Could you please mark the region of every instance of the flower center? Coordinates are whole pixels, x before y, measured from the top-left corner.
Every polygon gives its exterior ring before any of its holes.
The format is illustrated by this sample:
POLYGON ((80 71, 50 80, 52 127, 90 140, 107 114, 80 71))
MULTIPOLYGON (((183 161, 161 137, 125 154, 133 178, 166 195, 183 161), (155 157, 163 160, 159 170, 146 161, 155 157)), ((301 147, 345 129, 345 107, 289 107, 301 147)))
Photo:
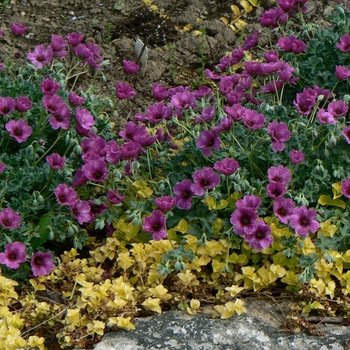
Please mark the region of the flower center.
POLYGON ((304 217, 304 219, 303 217, 300 221, 300 225, 303 226, 307 226, 309 224, 309 220, 308 219, 304 217))
POLYGON ((15 261, 17 258, 17 254, 16 253, 12 253, 10 254, 9 255, 9 260, 15 261))
POLYGON ((249 224, 250 222, 250 218, 247 216, 243 216, 241 219, 241 224, 245 226, 249 224))

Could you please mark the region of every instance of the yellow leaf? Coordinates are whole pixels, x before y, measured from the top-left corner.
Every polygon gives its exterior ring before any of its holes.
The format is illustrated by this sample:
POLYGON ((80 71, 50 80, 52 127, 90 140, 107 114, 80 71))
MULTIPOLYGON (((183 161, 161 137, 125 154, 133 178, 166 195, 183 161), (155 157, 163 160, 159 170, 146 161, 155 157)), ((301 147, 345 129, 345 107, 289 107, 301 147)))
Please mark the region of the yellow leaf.
POLYGON ((218 305, 214 307, 220 314, 221 315, 221 319, 226 319, 231 317, 235 314, 238 313, 239 315, 242 313, 247 311, 243 303, 240 299, 236 299, 234 303, 232 302, 227 302, 224 306, 222 305, 218 305))
POLYGON ((208 198, 202 200, 203 203, 207 204, 207 205, 210 211, 211 210, 216 209, 216 201, 214 197, 210 196, 206 197, 208 198))
POLYGON ((125 251, 118 254, 118 259, 117 257, 118 264, 124 271, 128 269, 129 267, 133 265, 134 261, 133 260, 130 256, 130 255, 129 251, 125 251))
POLYGON ((231 287, 226 287, 225 290, 229 292, 231 297, 235 297, 238 294, 243 290, 245 289, 244 287, 240 287, 236 285, 232 285, 231 287))
POLYGON ((247 13, 248 13, 252 11, 253 9, 253 8, 247 0, 240 0, 239 3, 244 9, 246 14, 247 13))
POLYGON ((256 7, 260 4, 260 0, 247 0, 255 7, 256 7))
POLYGON ((29 281, 32 286, 33 286, 35 291, 46 290, 46 289, 45 285, 38 283, 38 281, 34 279, 30 279, 29 281))
POLYGON ((149 288, 148 291, 153 295, 151 296, 157 297, 164 301, 168 300, 172 298, 172 295, 168 294, 168 289, 166 289, 163 285, 159 285, 155 288, 149 288))
POLYGON ((153 193, 153 190, 149 187, 148 187, 146 182, 144 181, 135 181, 134 183, 133 181, 133 186, 137 188, 138 189, 137 193, 141 195, 142 197, 146 199, 151 197, 153 193))
POLYGON ((331 297, 333 300, 334 296, 334 293, 336 286, 334 281, 329 281, 326 287, 325 293, 331 297))
POLYGON ((338 207, 340 207, 344 209, 346 208, 346 203, 340 199, 333 199, 328 195, 321 195, 318 201, 320 204, 324 206, 328 205, 338 207))
POLYGON ((45 338, 36 336, 30 336, 28 339, 28 346, 33 349, 39 348, 41 350, 45 350, 44 344, 45 340, 45 338))
POLYGON ((213 259, 212 262, 213 271, 216 272, 220 272, 225 269, 226 263, 224 262, 220 262, 219 260, 213 259))
POLYGON ((320 197, 318 201, 321 205, 327 205, 331 202, 332 198, 328 195, 324 195, 320 196, 320 197))
POLYGON ((315 252, 315 246, 310 237, 306 237, 303 241, 304 245, 302 249, 303 254, 306 255, 311 255, 311 253, 315 252))
POLYGON ((182 233, 186 233, 188 229, 188 224, 186 220, 182 219, 174 229, 177 231, 181 232, 182 233))
POLYGON ((239 17, 241 14, 241 12, 238 6, 235 5, 231 5, 231 9, 233 13, 232 16, 233 19, 239 17))
POLYGON ((334 199, 338 198, 342 196, 341 189, 342 185, 341 187, 341 182, 337 182, 339 183, 333 183, 332 185, 333 199, 334 199))
POLYGON ((190 270, 186 270, 186 272, 184 273, 181 272, 177 274, 178 278, 187 285, 193 285, 191 286, 199 285, 199 282, 197 278, 190 270))
POLYGON ((188 32, 192 29, 192 25, 188 24, 184 26, 182 30, 184 32, 188 32))
POLYGON ((233 23, 238 30, 243 29, 247 24, 248 23, 240 19, 235 19, 233 22, 233 23))
POLYGON ((220 210, 226 208, 228 205, 228 201, 223 199, 222 198, 217 206, 217 210, 220 210))
POLYGON ((127 329, 136 329, 135 325, 130 322, 131 318, 132 317, 126 317, 126 318, 119 316, 120 317, 116 317, 117 322, 117 326, 120 328, 127 329))
POLYGON ((329 237, 333 237, 337 229, 337 226, 333 224, 331 224, 331 220, 329 219, 325 221, 320 223, 320 228, 317 233, 319 238, 323 233, 324 236, 329 237))
POLYGON ((220 19, 227 27, 229 23, 229 22, 227 18, 223 17, 221 17, 220 19))
POLYGON ((196 299, 191 299, 190 303, 190 307, 193 309, 198 309, 200 306, 200 301, 196 299))
POLYGON ((145 300, 142 304, 147 310, 149 310, 160 313, 162 312, 160 305, 161 299, 157 298, 153 298, 149 297, 149 298, 145 300))

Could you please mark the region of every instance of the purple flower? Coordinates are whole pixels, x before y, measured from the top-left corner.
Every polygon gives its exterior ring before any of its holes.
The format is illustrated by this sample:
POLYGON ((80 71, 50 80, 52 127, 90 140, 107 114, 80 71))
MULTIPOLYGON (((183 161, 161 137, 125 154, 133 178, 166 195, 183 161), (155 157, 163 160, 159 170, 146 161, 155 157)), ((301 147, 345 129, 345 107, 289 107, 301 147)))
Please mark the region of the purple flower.
POLYGON ((67 43, 64 39, 64 38, 59 35, 55 34, 52 34, 51 39, 51 46, 53 51, 55 52, 59 52, 63 50, 67 45, 67 43))
POLYGON ((0 115, 7 115, 11 113, 15 108, 16 106, 16 100, 10 97, 0 97, 0 115))
POLYGON ((272 148, 275 152, 284 150, 285 146, 284 142, 289 140, 291 135, 291 133, 288 129, 288 125, 286 124, 287 123, 274 121, 269 124, 267 129, 270 136, 271 136, 272 142, 272 148))
POLYGON ((121 150, 122 154, 125 159, 129 159, 135 157, 140 154, 141 150, 141 147, 139 143, 131 141, 128 141, 128 142, 122 145, 121 150))
POLYGON ((75 174, 75 179, 72 183, 72 186, 77 187, 81 186, 87 183, 88 179, 87 178, 83 172, 81 168, 77 170, 75 174))
POLYGON ((281 8, 277 8, 275 9, 271 9, 267 11, 263 12, 259 19, 260 22, 262 26, 268 27, 275 28, 279 25, 286 23, 288 19, 288 15, 284 12, 283 12, 281 8))
POLYGON ((264 57, 265 59, 268 63, 271 62, 275 62, 277 61, 279 57, 279 53, 276 51, 268 51, 264 53, 264 57))
POLYGON ((53 95, 60 89, 61 85, 55 81, 52 80, 48 78, 47 78, 43 80, 41 84, 41 91, 46 95, 53 95))
POLYGON ((216 125, 213 129, 214 132, 220 133, 224 131, 230 130, 231 127, 233 123, 233 121, 231 117, 226 117, 221 120, 220 124, 216 125))
POLYGON ((256 222, 255 228, 253 232, 249 234, 246 234, 244 238, 249 244, 253 249, 260 250, 267 248, 272 244, 274 240, 271 234, 272 232, 270 226, 269 226, 262 220, 260 220, 256 222))
POLYGON ((144 147, 145 146, 151 145, 156 139, 156 137, 153 137, 148 134, 146 126, 144 125, 137 124, 131 121, 126 124, 124 131, 120 131, 118 135, 128 141, 133 141, 144 147))
POLYGON ((160 122, 165 119, 169 119, 171 117, 172 111, 170 106, 168 107, 162 102, 157 102, 152 105, 147 107, 147 118, 146 116, 147 121, 151 122, 152 123, 156 123, 160 122))
POLYGON ((348 112, 349 108, 343 100, 339 100, 335 101, 331 101, 333 102, 329 103, 328 108, 327 107, 328 112, 332 114, 334 118, 337 118, 343 116, 348 112))
POLYGON ((0 174, 5 170, 6 166, 6 164, 1 162, 0 163, 0 174))
POLYGON ((16 228, 20 227, 20 224, 21 218, 19 214, 11 209, 12 208, 4 208, 0 213, 0 223, 4 228, 9 229, 16 228))
POLYGON ((162 211, 169 211, 175 206, 176 202, 176 198, 169 196, 164 196, 156 198, 155 199, 155 203, 158 208, 162 211))
POLYGON ((11 27, 11 29, 12 33, 18 36, 22 36, 27 30, 27 27, 25 25, 18 23, 12 23, 10 27, 11 27))
POLYGON ((1 264, 5 264, 8 268, 15 269, 19 268, 20 264, 26 261, 26 247, 23 243, 17 242, 13 242, 15 243, 9 243, 7 244, 4 252, 0 254, 0 262, 1 264))
POLYGON ((203 108, 201 115, 195 117, 195 122, 198 123, 202 123, 210 121, 213 119, 215 112, 215 107, 213 106, 210 106, 203 108))
POLYGON ((59 204, 64 205, 70 206, 74 204, 77 200, 77 193, 74 189, 69 187, 65 184, 64 183, 59 185, 58 185, 54 191, 57 200, 59 204))
POLYGON ((53 54, 51 46, 50 45, 47 49, 44 45, 39 45, 34 48, 34 52, 30 53, 27 54, 27 59, 29 59, 32 63, 35 66, 39 69, 43 68, 45 64, 51 64, 52 60, 53 54))
POLYGON ((156 99, 160 101, 165 99, 169 96, 169 92, 167 91, 166 87, 160 84, 153 84, 152 87, 153 94, 156 99))
POLYGON ((288 12, 292 10, 295 11, 297 10, 297 4, 296 0, 278 0, 278 4, 281 9, 285 12, 288 12))
MULTIPOLYGON (((220 61, 218 65, 216 65, 216 68, 222 71, 225 71, 227 67, 234 65, 238 63, 243 59, 244 55, 244 51, 242 47, 240 45, 239 47, 235 49, 232 53, 228 55, 223 57, 220 61)), ((212 79, 214 78, 215 80, 215 76, 211 76, 210 78, 212 79)))
POLYGON ((211 153, 211 149, 218 150, 220 147, 220 143, 221 141, 216 131, 203 130, 200 136, 197 140, 196 145, 197 147, 202 149, 202 151, 203 155, 208 157, 211 153))
POLYGON ((80 200, 76 200, 75 204, 70 205, 70 210, 73 216, 77 219, 80 224, 87 223, 91 221, 91 209, 90 204, 86 201, 80 200))
POLYGON ((128 83, 123 83, 119 81, 118 81, 116 85, 116 94, 119 99, 125 99, 130 98, 136 96, 137 93, 136 92, 128 83))
POLYGON ((171 104, 175 107, 181 110, 183 110, 187 109, 191 107, 196 107, 196 100, 194 94, 191 92, 186 90, 182 92, 177 92, 176 94, 172 96, 171 100, 171 104))
POLYGON ((255 130, 259 129, 263 127, 266 120, 265 116, 262 114, 261 114, 254 110, 247 109, 244 114, 243 117, 243 122, 245 126, 251 130, 255 130))
POLYGON ((92 127, 95 123, 94 118, 89 112, 86 108, 81 107, 77 107, 75 111, 75 113, 77 124, 81 128, 85 131, 88 132, 90 131, 92 127))
POLYGON ((298 93, 296 96, 296 100, 293 101, 293 103, 296 108, 300 114, 305 115, 309 115, 312 109, 316 103, 317 93, 313 90, 309 88, 310 89, 304 89, 302 93, 298 93))
POLYGON ((70 126, 70 120, 71 112, 69 108, 64 104, 66 103, 61 103, 61 104, 57 106, 57 110, 56 111, 48 120, 53 129, 57 129, 61 127, 64 130, 68 130, 70 126))
POLYGON ((270 198, 275 199, 276 199, 283 196, 287 190, 287 188, 283 183, 277 182, 270 182, 272 183, 268 184, 266 188, 267 194, 270 198))
POLYGON ((307 49, 307 45, 301 40, 297 39, 294 35, 292 35, 288 37, 283 37, 279 39, 277 43, 279 47, 283 50, 287 52, 293 52, 298 54, 299 53, 303 52, 307 49))
POLYGON ((336 46, 339 49, 344 52, 350 52, 350 35, 346 34, 340 38, 340 43, 337 43, 336 46))
POLYGON ((107 200, 113 204, 118 204, 124 201, 125 197, 125 196, 120 195, 118 191, 116 190, 108 190, 107 195, 107 200))
POLYGON ((225 113, 229 116, 234 120, 238 121, 243 119, 245 111, 248 109, 244 107, 241 104, 237 103, 238 104, 234 104, 231 106, 225 106, 224 109, 225 113))
POLYGON ((91 160, 86 163, 82 168, 83 173, 86 177, 88 179, 95 182, 103 182, 103 180, 107 178, 108 174, 107 165, 105 161, 100 158, 96 160, 91 160))
POLYGON ((256 46, 258 42, 258 30, 255 30, 252 36, 249 36, 245 39, 243 47, 243 50, 248 50, 256 46))
POLYGON ((31 268, 34 276, 44 276, 50 274, 53 269, 55 265, 52 261, 53 257, 51 253, 47 252, 36 252, 33 256, 31 260, 31 268))
POLYGON ((77 46, 77 45, 83 41, 84 37, 84 35, 80 33, 74 32, 76 33, 71 33, 66 36, 68 43, 73 47, 77 46))
POLYGON ((46 160, 49 164, 52 169, 56 169, 55 170, 64 168, 65 164, 66 158, 65 156, 61 157, 59 154, 55 153, 54 153, 49 156, 46 157, 46 160))
POLYGON ((274 213, 279 219, 282 223, 287 224, 291 214, 292 216, 295 206, 295 204, 293 200, 289 198, 285 198, 282 197, 278 198, 274 201, 273 209, 274 213))
POLYGON ((75 105, 78 106, 84 103, 85 102, 85 98, 80 96, 74 92, 72 90, 69 94, 68 99, 69 97, 69 102, 71 105, 75 105))
POLYGON ((249 208, 241 207, 243 208, 238 208, 232 213, 230 218, 230 222, 234 227, 234 232, 242 236, 253 233, 256 227, 256 221, 258 217, 258 213, 254 210, 249 208))
POLYGON ((348 144, 350 144, 350 126, 347 126, 343 128, 342 133, 345 137, 348 144))
POLYGON ((223 160, 219 161, 217 161, 214 165, 214 169, 225 175, 231 175, 236 172, 239 166, 239 164, 235 159, 231 158, 224 158, 223 160))
POLYGON ((220 181, 220 176, 214 172, 213 168, 209 167, 204 167, 204 168, 200 170, 196 170, 193 175, 194 182, 191 186, 191 190, 198 196, 201 196, 205 194, 206 190, 215 188, 219 183, 220 181))
MULTIPOLYGON (((29 110, 32 106, 33 104, 28 97, 24 96, 18 96, 16 99, 16 109, 20 112, 25 112, 29 110)), ((0 112, 1 114, 1 110, 0 112)))
POLYGON ((152 236, 153 240, 157 241, 163 239, 167 237, 166 226, 166 220, 164 214, 159 210, 154 210, 151 214, 150 216, 146 216, 143 221, 143 230, 152 234, 152 236))
POLYGON ((259 196, 251 195, 246 195, 241 199, 236 202, 236 207, 239 208, 245 208, 257 211, 261 203, 261 199, 259 196))
POLYGON ((60 107, 64 104, 65 104, 61 97, 55 94, 53 95, 46 95, 42 98, 42 102, 45 109, 49 111, 50 113, 55 114, 60 107))
POLYGON ((337 119, 336 121, 334 117, 330 112, 326 112, 324 108, 322 108, 318 111, 317 116, 317 117, 321 124, 325 124, 325 125, 329 124, 333 124, 337 123, 337 119))
POLYGON ((348 198, 350 198, 350 179, 346 179, 341 181, 341 193, 348 198))
POLYGON ((20 119, 16 121, 14 120, 10 120, 5 126, 6 130, 10 133, 10 136, 14 138, 20 143, 25 142, 29 138, 32 133, 32 129, 25 120, 21 119, 20 119))
POLYGON ((179 182, 174 186, 173 191, 175 193, 176 197, 176 204, 179 209, 183 209, 188 210, 192 207, 192 203, 191 201, 194 194, 194 193, 191 188, 192 183, 189 179, 185 179, 180 182, 179 182))
POLYGON ((123 59, 123 68, 125 72, 125 73, 130 74, 135 74, 140 69, 140 65, 135 62, 123 59))
POLYGON ((291 175, 290 170, 282 165, 278 165, 280 166, 273 166, 268 169, 268 178, 270 182, 279 182, 283 184, 285 184, 289 183, 291 179, 291 175))
POLYGON ((349 78, 350 78, 350 69, 344 66, 336 66, 336 75, 339 81, 340 80, 345 80, 349 78))
POLYGON ((319 222, 315 220, 317 214, 316 210, 312 209, 307 209, 304 205, 299 208, 295 208, 292 215, 290 217, 290 226, 295 229, 295 232, 297 235, 307 237, 310 232, 315 233, 320 226, 319 222))
POLYGON ((290 156, 291 162, 294 164, 298 164, 304 161, 305 157, 304 153, 300 151, 296 150, 291 150, 289 154, 290 156))

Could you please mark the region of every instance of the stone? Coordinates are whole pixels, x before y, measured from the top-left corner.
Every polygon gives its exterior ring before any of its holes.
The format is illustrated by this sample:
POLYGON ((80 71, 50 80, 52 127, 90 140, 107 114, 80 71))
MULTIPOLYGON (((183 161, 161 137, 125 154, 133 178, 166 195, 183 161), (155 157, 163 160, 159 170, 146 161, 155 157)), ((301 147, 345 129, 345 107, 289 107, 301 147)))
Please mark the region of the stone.
POLYGON ((136 330, 120 330, 105 335, 102 341, 95 346, 94 350, 154 350, 158 349, 165 350, 273 350, 279 349, 288 350, 347 350, 347 340, 350 336, 350 330, 348 326, 321 324, 317 329, 324 333, 324 336, 309 335, 302 333, 282 333, 279 326, 283 320, 283 311, 277 304, 264 300, 255 300, 246 305, 248 312, 228 319, 211 318, 205 314, 190 315, 181 311, 166 311, 159 315, 142 318, 138 318, 135 322, 136 330))

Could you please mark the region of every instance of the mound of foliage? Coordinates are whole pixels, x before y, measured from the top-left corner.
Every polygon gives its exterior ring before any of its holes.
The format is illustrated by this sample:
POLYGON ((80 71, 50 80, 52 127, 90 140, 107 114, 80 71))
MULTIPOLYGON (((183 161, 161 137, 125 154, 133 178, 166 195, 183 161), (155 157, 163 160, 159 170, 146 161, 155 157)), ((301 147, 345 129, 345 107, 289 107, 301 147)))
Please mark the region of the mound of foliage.
MULTIPOLYGON (((336 6, 329 18, 331 26, 324 28, 304 22, 303 14, 307 5, 304 0, 281 1, 277 7, 264 12, 259 21, 270 30, 270 47, 259 47, 258 31, 206 73, 206 85, 167 87, 155 83, 152 88, 156 102, 138 113, 119 132, 111 119, 120 99, 137 98, 137 93, 129 83, 117 81, 114 95, 108 98, 75 88, 82 74, 103 75, 104 62, 97 45, 84 41, 84 34, 72 33, 65 38, 54 33, 49 46, 36 46, 23 65, 10 57, 1 65, 0 102, 1 124, 0 183, 1 205, 0 347, 4 349, 31 348, 44 349, 45 338, 56 337, 63 349, 75 346, 86 348, 108 331, 119 328, 134 328, 132 318, 177 307, 190 313, 202 312, 207 304, 214 304, 211 315, 226 318, 245 311, 243 300, 236 297, 265 290, 299 293, 300 303, 294 308, 303 318, 318 309, 325 316, 349 316, 347 305, 350 288, 349 217, 347 207, 350 191, 349 146, 350 140, 349 109, 350 46, 350 13, 344 6, 336 6), (58 246, 67 248, 63 254, 56 253, 58 246)), ((123 60, 126 77, 137 73, 140 67, 136 62, 123 60)), ((15 23, 10 27, 14 36, 21 36, 27 31, 24 25, 15 23)))

